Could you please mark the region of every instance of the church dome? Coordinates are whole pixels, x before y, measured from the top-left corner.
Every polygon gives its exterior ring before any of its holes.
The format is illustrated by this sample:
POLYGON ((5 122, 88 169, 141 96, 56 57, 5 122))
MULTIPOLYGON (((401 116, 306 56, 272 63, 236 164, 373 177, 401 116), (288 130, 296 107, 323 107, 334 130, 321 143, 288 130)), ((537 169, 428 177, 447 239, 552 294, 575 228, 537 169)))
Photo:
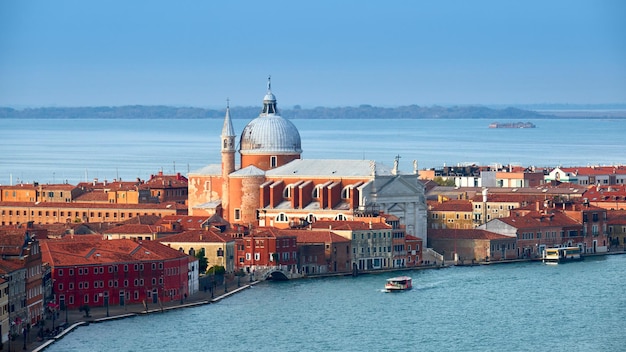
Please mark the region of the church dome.
POLYGON ((301 154, 301 140, 299 132, 293 123, 285 119, 280 116, 276 107, 276 99, 271 90, 271 84, 268 79, 268 91, 264 98, 263 105, 263 110, 259 116, 247 124, 243 130, 240 141, 240 154, 301 154))

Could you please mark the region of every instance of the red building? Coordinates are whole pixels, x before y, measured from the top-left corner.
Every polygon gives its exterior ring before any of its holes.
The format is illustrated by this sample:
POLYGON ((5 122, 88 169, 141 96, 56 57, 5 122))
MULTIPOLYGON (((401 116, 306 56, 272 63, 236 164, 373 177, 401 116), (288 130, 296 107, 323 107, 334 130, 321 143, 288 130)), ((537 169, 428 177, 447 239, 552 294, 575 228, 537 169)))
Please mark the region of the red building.
POLYGON ((25 309, 23 316, 25 323, 35 324, 43 318, 44 308, 43 304, 42 275, 42 256, 40 250, 40 244, 36 238, 35 232, 30 232, 31 223, 14 229, 9 227, 4 229, 0 238, 0 253, 5 261, 11 262, 17 267, 25 269, 24 287, 23 290, 25 295, 24 300, 20 305, 25 309))
POLYGON ((77 308, 85 305, 92 306, 120 305, 140 303, 153 304, 181 299, 188 291, 188 267, 189 260, 187 255, 154 241, 137 242, 130 239, 104 240, 99 236, 79 236, 60 240, 41 240, 43 261, 49 263, 52 269, 53 289, 56 303, 62 307, 77 308))
POLYGON ((282 230, 282 233, 296 236, 298 251, 298 270, 304 274, 319 274, 351 272, 351 241, 341 236, 330 231, 292 230, 282 230))
POLYGON ((262 227, 251 230, 247 236, 236 239, 236 264, 238 268, 251 272, 260 269, 264 269, 272 267, 281 267, 287 270, 296 270, 297 260, 297 245, 296 236, 281 233, 279 229, 262 227))

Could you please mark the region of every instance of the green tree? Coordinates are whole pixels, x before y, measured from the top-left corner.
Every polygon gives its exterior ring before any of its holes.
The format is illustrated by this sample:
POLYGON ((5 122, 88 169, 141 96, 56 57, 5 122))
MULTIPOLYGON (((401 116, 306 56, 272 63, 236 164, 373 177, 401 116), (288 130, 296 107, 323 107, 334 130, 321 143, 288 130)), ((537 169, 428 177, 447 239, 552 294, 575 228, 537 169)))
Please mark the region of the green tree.
POLYGON ((225 268, 222 266, 218 265, 210 267, 207 271, 207 274, 224 275, 225 271, 225 268))
POLYGON ((442 177, 438 176, 433 179, 433 182, 437 183, 440 186, 455 186, 455 182, 453 178, 451 178, 443 179, 442 177))
POLYGON ((204 248, 203 248, 194 255, 198 259, 199 263, 199 272, 204 274, 207 270, 208 266, 208 259, 206 258, 204 248))

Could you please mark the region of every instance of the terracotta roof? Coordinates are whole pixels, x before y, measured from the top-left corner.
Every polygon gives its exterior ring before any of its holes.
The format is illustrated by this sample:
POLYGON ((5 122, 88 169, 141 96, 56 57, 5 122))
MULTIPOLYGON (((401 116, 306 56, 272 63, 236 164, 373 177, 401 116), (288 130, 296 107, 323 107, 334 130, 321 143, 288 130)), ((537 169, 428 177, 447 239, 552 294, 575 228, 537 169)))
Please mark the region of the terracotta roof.
POLYGON ((75 203, 76 202, 108 202, 108 194, 104 192, 94 191, 91 191, 84 193, 74 198, 75 203))
POLYGON ((422 239, 412 235, 406 234, 405 237, 406 240, 413 241, 422 241, 422 239))
POLYGON ((177 222, 183 229, 187 230, 198 229, 202 229, 202 224, 208 223, 210 216, 198 216, 176 215, 168 215, 161 218, 156 224, 167 224, 177 222))
POLYGON ((622 226, 626 225, 626 210, 614 210, 610 211, 607 211, 607 224, 610 225, 622 225, 622 226))
POLYGON ((561 171, 572 173, 576 175, 590 176, 605 175, 615 174, 626 175, 626 166, 622 165, 616 166, 598 166, 576 167, 560 167, 561 171))
POLYGON ((176 188, 187 187, 188 183, 188 179, 180 174, 174 175, 164 175, 160 172, 159 174, 155 175, 151 175, 150 179, 140 186, 140 188, 148 188, 152 189, 159 188, 176 188))
POLYGON ((129 262, 167 260, 184 257, 187 255, 155 241, 150 241, 136 242, 128 239, 110 240, 96 239, 91 236, 77 236, 72 239, 67 238, 60 240, 41 240, 42 261, 47 262, 54 266, 85 265, 110 264, 129 262))
POLYGON ((516 239, 513 237, 499 234, 484 230, 478 229, 428 229, 428 238, 431 239, 479 239, 486 240, 509 239, 516 239))
POLYGON ((161 221, 161 217, 160 217, 156 215, 139 215, 141 216, 136 216, 128 219, 120 223, 127 224, 141 224, 154 225, 161 221))
POLYGON ((26 270, 25 269, 24 263, 20 261, 18 261, 7 259, 1 259, 0 257, 0 274, 4 274, 5 275, 11 272, 22 269, 26 270))
POLYGON ((158 232, 157 227, 153 225, 135 224, 123 224, 125 225, 116 226, 106 230, 102 232, 105 234, 152 234, 158 232))
POLYGON ((112 191, 119 190, 134 190, 138 188, 136 187, 144 182, 140 180, 134 181, 121 181, 107 182, 106 180, 103 182, 96 182, 98 181, 90 182, 82 182, 77 184, 77 187, 87 190, 93 191, 97 191, 112 190, 112 191))
POLYGON ((330 231, 322 231, 300 230, 285 229, 280 231, 282 233, 286 235, 295 236, 298 243, 338 243, 351 242, 350 240, 345 238, 330 231))
POLYGON ((146 203, 132 204, 106 203, 99 204, 87 203, 45 202, 38 203, 34 202, 0 202, 0 206, 30 207, 33 208, 55 208, 59 209, 76 208, 80 208, 87 209, 91 208, 98 209, 143 209, 149 210, 150 209, 171 209, 186 210, 187 206, 186 205, 173 202, 161 203, 146 203))
POLYGON ((449 200, 444 202, 432 201, 427 201, 428 205, 430 211, 445 211, 466 212, 473 212, 473 207, 472 203, 468 200, 449 200))
POLYGON ((553 211, 548 214, 543 214, 540 212, 532 211, 525 215, 518 216, 517 213, 507 217, 495 219, 492 221, 501 221, 513 227, 521 230, 526 229, 537 229, 541 227, 565 227, 582 225, 580 223, 559 211, 553 211))
POLYGON ((224 243, 233 241, 234 239, 223 235, 213 230, 189 230, 177 234, 169 235, 165 237, 158 240, 159 242, 166 243, 176 242, 181 243, 224 243))

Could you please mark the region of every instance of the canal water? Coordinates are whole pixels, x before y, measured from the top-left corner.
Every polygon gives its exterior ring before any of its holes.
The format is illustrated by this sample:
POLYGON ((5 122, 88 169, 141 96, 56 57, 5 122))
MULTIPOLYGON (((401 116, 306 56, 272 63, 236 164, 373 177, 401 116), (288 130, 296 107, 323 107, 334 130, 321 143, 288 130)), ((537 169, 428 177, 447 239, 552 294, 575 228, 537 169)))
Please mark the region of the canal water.
POLYGON ((626 297, 622 275, 626 268, 626 255, 612 255, 604 257, 587 258, 581 262, 553 265, 536 262, 460 267, 402 272, 413 277, 414 290, 389 294, 382 290, 386 278, 398 273, 372 274, 359 276, 296 280, 285 282, 264 282, 214 304, 96 324, 80 327, 45 351, 333 351, 621 351, 626 347, 626 297))

